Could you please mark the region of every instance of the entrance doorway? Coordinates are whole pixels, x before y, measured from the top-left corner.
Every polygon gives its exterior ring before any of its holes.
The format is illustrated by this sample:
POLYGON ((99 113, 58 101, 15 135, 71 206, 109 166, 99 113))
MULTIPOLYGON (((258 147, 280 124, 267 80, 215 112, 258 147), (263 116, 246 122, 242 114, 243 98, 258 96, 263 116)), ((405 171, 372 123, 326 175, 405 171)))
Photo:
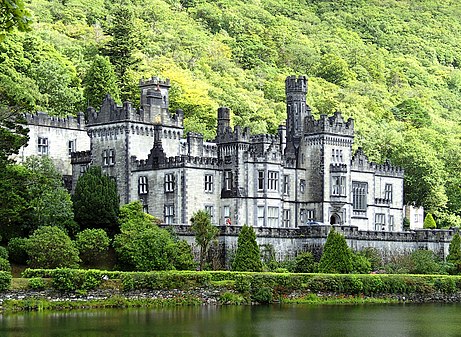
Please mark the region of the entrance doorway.
POLYGON ((333 214, 330 219, 330 224, 333 225, 339 225, 340 223, 340 219, 339 215, 335 214, 333 214))

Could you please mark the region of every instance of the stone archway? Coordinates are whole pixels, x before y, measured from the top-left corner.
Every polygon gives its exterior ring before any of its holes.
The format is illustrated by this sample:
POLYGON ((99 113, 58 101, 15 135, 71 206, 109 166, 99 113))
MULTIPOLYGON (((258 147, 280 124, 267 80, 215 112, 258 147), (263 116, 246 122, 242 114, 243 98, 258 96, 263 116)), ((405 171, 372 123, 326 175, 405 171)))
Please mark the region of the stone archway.
POLYGON ((339 225, 341 223, 341 219, 339 215, 335 213, 331 215, 330 220, 330 224, 333 225, 339 225))

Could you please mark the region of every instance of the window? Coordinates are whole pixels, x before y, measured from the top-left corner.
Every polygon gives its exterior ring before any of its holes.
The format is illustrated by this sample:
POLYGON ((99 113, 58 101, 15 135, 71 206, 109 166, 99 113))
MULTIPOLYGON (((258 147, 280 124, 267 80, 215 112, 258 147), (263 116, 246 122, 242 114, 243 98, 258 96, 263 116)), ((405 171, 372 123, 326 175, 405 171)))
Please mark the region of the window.
POLYGON ((389 231, 394 231, 394 217, 393 215, 389 215, 389 231))
POLYGON ((173 224, 174 222, 174 205, 165 205, 164 208, 164 215, 165 223, 168 224, 173 224))
POLYGON ((109 151, 109 165, 111 166, 115 164, 115 150, 111 149, 109 151))
POLYGON ((228 191, 230 191, 232 188, 232 171, 228 170, 224 172, 224 189, 228 191))
POLYGON ((289 228, 290 226, 290 209, 284 209, 283 212, 283 227, 289 228))
POLYGON ((147 194, 148 192, 148 183, 147 176, 139 176, 138 181, 138 193, 141 194, 147 194))
POLYGON ((385 184, 385 200, 386 200, 390 203, 392 203, 392 184, 385 184))
POLYGON ((103 158, 103 166, 108 166, 109 164, 109 159, 108 150, 103 150, 102 156, 103 158))
POLYGON ((306 184, 304 179, 301 179, 300 182, 300 193, 304 193, 305 191, 305 184, 306 184))
POLYGON ((304 224, 307 220, 306 215, 306 211, 305 209, 301 209, 300 212, 300 220, 301 224, 304 224))
POLYGON ((277 207, 268 207, 267 226, 270 227, 274 228, 279 227, 279 208, 277 207))
POLYGON ((213 223, 214 214, 214 210, 212 205, 206 205, 205 207, 205 211, 210 217, 211 222, 213 223))
POLYGON ((224 206, 223 209, 223 213, 226 226, 227 225, 231 225, 230 214, 230 207, 228 206, 224 206))
POLYGON ((334 196, 343 196, 347 193, 345 191, 346 185, 345 187, 346 181, 346 177, 342 176, 332 176, 332 193, 330 193, 334 196))
POLYGON ((264 226, 264 206, 258 206, 257 209, 257 226, 261 227, 264 226))
POLYGON ((312 209, 309 209, 305 210, 306 217, 306 221, 313 221, 315 218, 315 211, 312 209))
POLYGON ((84 165, 80 165, 80 175, 81 175, 87 171, 88 167, 88 165, 86 164, 82 164, 84 165))
POLYGON ((48 155, 48 138, 46 138, 38 137, 38 154, 41 155, 48 155))
POLYGON ((209 174, 205 174, 205 180, 204 184, 205 192, 210 193, 214 192, 213 191, 213 175, 209 174))
POLYGON ((274 171, 269 171, 268 174, 268 190, 271 191, 277 191, 278 189, 278 172, 274 171))
POLYGON ((168 192, 174 192, 175 184, 175 178, 173 173, 169 173, 164 175, 164 192, 170 193, 168 192))
POLYGON ((264 190, 264 171, 258 171, 258 191, 260 191, 264 190))
POLYGON ((68 155, 70 156, 72 152, 75 152, 76 150, 76 140, 69 140, 68 143, 68 155))
POLYGON ((283 193, 287 195, 289 194, 289 175, 284 175, 283 180, 283 193))
POLYGON ((376 231, 380 231, 385 230, 385 214, 380 213, 376 213, 378 214, 375 214, 375 229, 376 231))
POLYGON ((367 183, 363 182, 352 182, 353 196, 353 209, 355 210, 362 211, 366 211, 367 205, 367 183))

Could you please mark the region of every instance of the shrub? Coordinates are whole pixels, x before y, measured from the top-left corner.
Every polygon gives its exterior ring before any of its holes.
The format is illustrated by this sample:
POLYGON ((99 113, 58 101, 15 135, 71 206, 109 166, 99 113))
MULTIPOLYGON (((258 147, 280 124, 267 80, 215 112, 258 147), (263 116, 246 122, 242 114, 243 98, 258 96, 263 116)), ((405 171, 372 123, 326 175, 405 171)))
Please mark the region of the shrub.
POLYGON ((73 267, 77 267, 80 260, 78 255, 78 251, 75 247, 74 243, 70 240, 69 236, 60 228, 53 226, 45 226, 37 229, 27 241, 26 250, 29 256, 28 262, 31 267, 38 268, 52 268, 73 267))
POLYGON ((242 228, 238 236, 237 249, 232 265, 232 269, 236 271, 249 271, 258 272, 262 270, 262 263, 260 255, 260 251, 258 246, 256 242, 256 235, 253 228, 245 224, 242 228))
POLYGON ((368 274, 372 269, 370 261, 364 256, 359 254, 353 254, 352 264, 353 266, 353 272, 359 274, 368 274))
POLYGON ((332 229, 329 234, 326 241, 323 252, 322 256, 319 263, 319 272, 324 273, 349 273, 353 270, 352 259, 352 252, 348 246, 344 237, 344 236, 332 229))
POLYGON ((107 252, 110 244, 110 240, 106 232, 102 229, 86 229, 77 234, 75 242, 76 246, 79 251, 80 257, 85 264, 89 265, 93 263, 102 257, 103 253, 107 252))
POLYGON ((27 263, 28 255, 26 249, 27 238, 22 238, 17 237, 10 239, 10 240, 7 247, 9 254, 10 261, 19 264, 25 264, 27 263))
POLYGON ((297 273, 310 273, 314 272, 315 266, 315 262, 313 254, 310 252, 305 252, 298 255, 295 260, 295 265, 293 271, 297 273))
POLYGON ((28 287, 31 289, 36 290, 41 290, 45 288, 45 280, 44 282, 43 278, 37 277, 35 278, 33 278, 29 279, 28 283, 28 287))
POLYGON ((356 253, 359 255, 363 256, 367 258, 371 265, 371 269, 374 270, 378 270, 382 268, 383 266, 383 262, 382 257, 380 253, 376 248, 372 247, 367 247, 356 253))
POLYGON ((437 227, 436 224, 436 223, 431 213, 428 213, 425 218, 424 221, 423 228, 428 229, 435 229, 437 227))
POLYGON ((263 287, 259 287, 253 292, 251 297, 253 301, 263 304, 267 304, 272 302, 273 298, 273 292, 271 287, 265 286, 261 286, 263 287))
POLYGON ((10 272, 4 271, 0 271, 0 291, 4 291, 9 289, 11 285, 12 276, 10 272))
POLYGON ((0 257, 0 271, 4 271, 11 272, 11 266, 9 261, 4 258, 0 257))
POLYGON ((9 256, 8 251, 6 247, 0 246, 0 258, 2 258, 8 260, 9 256))
POLYGON ((443 270, 441 262, 438 258, 433 251, 427 250, 416 250, 411 254, 412 268, 410 272, 414 274, 440 274, 443 270))
POLYGON ((461 236, 457 232, 453 237, 451 243, 450 241, 449 249, 449 253, 446 260, 450 263, 452 264, 451 273, 456 274, 460 273, 461 271, 461 236))

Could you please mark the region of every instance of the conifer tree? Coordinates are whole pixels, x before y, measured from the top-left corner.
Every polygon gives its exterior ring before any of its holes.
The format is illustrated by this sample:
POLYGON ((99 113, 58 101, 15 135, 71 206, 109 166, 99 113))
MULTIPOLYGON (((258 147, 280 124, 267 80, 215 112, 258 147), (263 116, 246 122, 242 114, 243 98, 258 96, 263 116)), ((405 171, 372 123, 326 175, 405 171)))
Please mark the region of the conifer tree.
POLYGON ((120 101, 120 91, 117 84, 117 78, 112 65, 109 60, 105 57, 97 55, 94 59, 92 64, 85 78, 85 84, 84 93, 86 102, 88 106, 91 106, 98 109, 101 105, 104 98, 108 93, 116 102, 120 101))
POLYGON ((110 234, 114 234, 118 226, 119 202, 119 198, 115 182, 107 175, 102 172, 101 168, 97 166, 92 166, 78 180, 72 200, 74 208, 74 215, 75 221, 79 224, 81 229, 94 228, 101 228, 105 230, 110 234))
POLYGON ((218 236, 219 230, 216 226, 212 225, 210 217, 208 213, 203 210, 199 210, 193 214, 191 221, 192 225, 191 228, 195 235, 195 242, 199 245, 200 249, 200 270, 203 270, 210 243, 218 236))
POLYGON ((350 273, 353 269, 353 265, 352 261, 353 255, 351 250, 348 246, 344 236, 332 229, 329 234, 325 243, 322 256, 319 263, 319 272, 326 273, 350 273))
POLYGON ((428 229, 435 229, 436 227, 436 223, 431 213, 428 213, 425 218, 424 221, 423 228, 428 229))
POLYGON ((457 274, 461 271, 461 236, 457 232, 453 237, 451 243, 450 241, 449 249, 449 253, 447 257, 447 262, 449 262, 453 264, 454 265, 453 272, 457 274))
POLYGON ((262 270, 262 264, 261 260, 259 247, 256 241, 256 235, 254 229, 245 224, 239 234, 238 239, 238 244, 237 249, 234 260, 232 264, 232 269, 236 271, 247 271, 258 272, 262 270))

